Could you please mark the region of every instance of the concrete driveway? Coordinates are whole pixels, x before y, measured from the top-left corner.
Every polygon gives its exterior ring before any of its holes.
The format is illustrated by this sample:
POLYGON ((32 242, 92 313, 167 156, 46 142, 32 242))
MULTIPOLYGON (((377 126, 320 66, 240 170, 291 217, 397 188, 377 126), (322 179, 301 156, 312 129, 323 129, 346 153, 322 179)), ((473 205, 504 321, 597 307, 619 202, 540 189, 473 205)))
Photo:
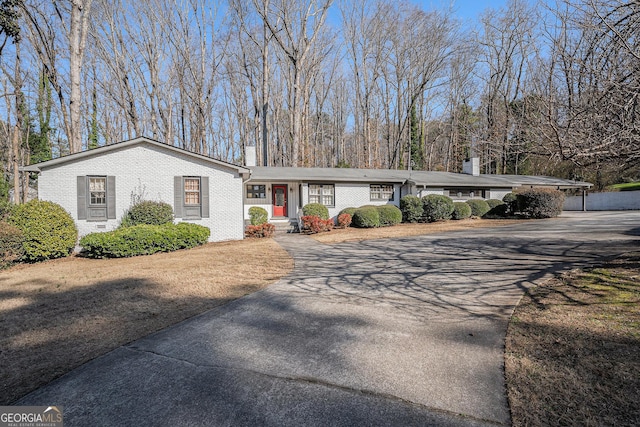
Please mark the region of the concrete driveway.
POLYGON ((66 426, 103 425, 274 425, 418 425, 477 426, 510 424, 503 374, 504 339, 509 316, 524 291, 559 271, 591 264, 605 257, 640 248, 640 212, 565 213, 562 218, 493 228, 407 238, 357 242, 326 246, 300 235, 279 236, 278 240, 296 259, 293 273, 273 286, 120 348, 81 367, 23 398, 18 405, 63 405, 66 426))

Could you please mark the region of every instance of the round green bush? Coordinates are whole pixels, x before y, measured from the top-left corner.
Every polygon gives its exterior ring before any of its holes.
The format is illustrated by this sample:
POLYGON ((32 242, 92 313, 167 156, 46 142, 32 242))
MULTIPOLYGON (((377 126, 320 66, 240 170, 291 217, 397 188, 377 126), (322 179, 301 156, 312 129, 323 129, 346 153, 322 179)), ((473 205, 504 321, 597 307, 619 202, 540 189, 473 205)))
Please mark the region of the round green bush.
POLYGON ((516 194, 512 193, 508 193, 503 197, 502 201, 505 203, 506 207, 506 215, 512 215, 519 211, 517 204, 517 198, 516 194))
POLYGON ((14 262, 22 258, 24 254, 24 250, 23 243, 24 239, 23 234, 19 228, 4 221, 0 221, 0 269, 10 265, 14 262))
POLYGON ((339 212, 338 217, 343 214, 348 214, 352 217, 355 212, 358 209, 354 207, 348 207, 343 209, 339 212))
POLYGON ((167 203, 159 201, 142 201, 130 207, 123 216, 121 223, 121 227, 128 227, 142 224, 153 225, 160 225, 173 222, 173 208, 167 203))
POLYGON ((80 245, 84 248, 86 256, 93 258, 117 258, 151 254, 159 252, 166 252, 194 247, 206 243, 210 235, 210 230, 206 227, 196 224, 182 222, 178 224, 168 223, 161 225, 151 225, 143 224, 121 228, 108 232, 92 233, 81 238, 80 245))
POLYGON ((507 211, 507 206, 502 200, 496 199, 488 199, 487 203, 491 209, 483 216, 486 218, 505 218, 507 211))
POLYGON ((25 204, 15 206, 6 221, 19 229, 23 235, 24 261, 33 262, 69 256, 76 244, 78 234, 76 226, 70 214, 59 205, 53 202, 33 200, 25 204))
POLYGON ((261 225, 268 222, 268 213, 266 209, 257 206, 249 207, 249 212, 250 222, 252 226, 261 225))
POLYGON ((495 208, 497 206, 505 204, 502 200, 496 199, 488 199, 486 201, 490 208, 491 209, 495 208))
POLYGON ((465 202, 471 207, 471 212, 472 216, 482 217, 490 210, 490 206, 485 200, 481 199, 470 199, 465 202))
POLYGON ((517 203, 520 211, 524 214, 532 218, 549 218, 558 216, 562 213, 564 201, 564 194, 558 190, 546 188, 531 188, 517 193, 517 203))
POLYGON ((318 203, 310 203, 302 207, 303 216, 316 216, 320 218, 325 220, 329 219, 328 207, 318 203))
POLYGON ((378 209, 374 207, 364 207, 356 210, 352 218, 352 226, 359 228, 374 228, 380 226, 380 215, 378 209))
POLYGON ((423 215, 423 205, 422 201, 419 197, 411 195, 406 195, 400 199, 400 209, 402 213, 403 222, 412 223, 421 222, 423 215))
POLYGON ((451 219, 454 208, 453 200, 447 196, 431 194, 423 197, 422 199, 423 209, 423 221, 428 222, 442 221, 451 219))
POLYGON ((402 222, 402 213, 399 208, 393 205, 381 205, 376 207, 379 213, 380 226, 389 226, 396 225, 402 222))
POLYGON ((456 220, 460 220, 465 219, 470 217, 472 212, 470 207, 467 203, 463 202, 454 202, 454 210, 452 214, 452 219, 456 220))

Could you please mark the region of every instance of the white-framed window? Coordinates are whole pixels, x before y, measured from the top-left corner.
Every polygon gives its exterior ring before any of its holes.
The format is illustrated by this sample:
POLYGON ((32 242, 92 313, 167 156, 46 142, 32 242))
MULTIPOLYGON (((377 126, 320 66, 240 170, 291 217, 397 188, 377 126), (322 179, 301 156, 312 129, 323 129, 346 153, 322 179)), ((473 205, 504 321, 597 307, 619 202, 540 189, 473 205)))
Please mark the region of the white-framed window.
POLYGON ((106 199, 107 179, 105 175, 101 177, 89 177, 89 206, 94 207, 106 207, 107 202, 106 199))
POLYGON ((248 184, 246 187, 246 199, 266 199, 266 185, 262 184, 248 184))
POLYGON ((201 198, 200 187, 200 177, 184 177, 184 201, 185 205, 192 206, 199 206, 201 198))
POLYGON ((376 184, 372 184, 370 187, 370 201, 392 201, 394 198, 394 186, 390 185, 382 184, 384 185, 376 184))
POLYGON ((485 197, 485 190, 481 189, 465 188, 450 188, 445 190, 445 194, 452 198, 462 199, 483 198, 485 197))
POLYGON ((174 215, 176 218, 189 219, 196 219, 209 218, 209 176, 174 176, 174 215))
POLYGON ((318 203, 323 205, 332 207, 335 206, 335 189, 333 184, 309 184, 309 203, 318 203))

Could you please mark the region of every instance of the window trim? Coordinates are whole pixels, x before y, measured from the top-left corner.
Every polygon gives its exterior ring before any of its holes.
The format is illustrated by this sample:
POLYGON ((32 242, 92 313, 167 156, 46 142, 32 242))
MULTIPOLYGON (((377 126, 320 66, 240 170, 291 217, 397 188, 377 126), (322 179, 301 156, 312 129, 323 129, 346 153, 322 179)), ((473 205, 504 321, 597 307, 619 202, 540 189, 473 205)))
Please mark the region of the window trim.
POLYGON ((88 197, 87 203, 88 207, 101 208, 106 208, 107 204, 107 194, 108 188, 107 176, 95 176, 87 176, 87 187, 88 185, 87 194, 87 199, 88 197), (92 180, 101 180, 104 184, 104 190, 100 191, 95 191, 91 189, 92 180), (103 197, 104 203, 93 203, 93 193, 103 193, 103 197))
POLYGON ((445 195, 446 195, 453 199, 463 200, 480 199, 484 199, 486 195, 486 190, 482 188, 475 187, 469 188, 458 188, 452 187, 450 188, 445 188, 444 191, 445 195))
POLYGON ((267 184, 245 184, 245 199, 252 202, 263 201, 267 201, 267 184), (259 194, 263 194, 265 197, 249 197, 249 194, 255 194, 256 191, 259 194), (251 187, 262 187, 262 189, 255 190, 255 188, 249 188, 251 187))
POLYGON ((335 184, 320 183, 315 183, 313 184, 308 184, 308 197, 309 203, 318 203, 331 208, 336 206, 335 184), (322 190, 324 186, 332 188, 332 190, 330 195, 332 200, 332 204, 324 204, 323 201, 324 194, 323 194, 322 190), (311 194, 311 186, 316 186, 320 187, 320 192, 316 195, 311 194), (316 201, 312 201, 311 198, 316 197, 319 199, 316 201))
POLYGON ((91 222, 104 222, 109 220, 116 219, 116 177, 112 175, 79 175, 77 178, 76 192, 77 190, 77 210, 76 214, 78 220, 85 220, 91 222), (105 188, 104 191, 104 203, 92 203, 91 196, 91 179, 100 178, 104 179, 105 188))
POLYGON ((180 218, 186 220, 199 220, 210 217, 209 207, 210 203, 209 186, 209 176, 190 176, 174 176, 174 214, 175 218, 180 218), (197 179, 199 183, 198 197, 199 203, 195 204, 187 204, 187 191, 185 183, 190 179, 197 179))
POLYGON ((370 184, 369 188, 370 190, 370 201, 395 201, 395 185, 391 184, 370 184), (387 198, 384 197, 384 194, 389 192, 383 191, 383 187, 390 187, 391 191, 390 192, 390 196, 387 198), (379 188, 377 192, 379 193, 379 197, 374 197, 374 186, 379 188))
POLYGON ((184 206, 189 207, 200 207, 202 204, 202 194, 201 177, 185 176, 183 179, 183 202, 184 206), (188 180, 191 180, 197 182, 197 190, 192 190, 188 189, 186 184, 188 180), (189 199, 188 195, 192 195, 197 193, 197 197, 198 203, 189 203, 188 200, 189 199))

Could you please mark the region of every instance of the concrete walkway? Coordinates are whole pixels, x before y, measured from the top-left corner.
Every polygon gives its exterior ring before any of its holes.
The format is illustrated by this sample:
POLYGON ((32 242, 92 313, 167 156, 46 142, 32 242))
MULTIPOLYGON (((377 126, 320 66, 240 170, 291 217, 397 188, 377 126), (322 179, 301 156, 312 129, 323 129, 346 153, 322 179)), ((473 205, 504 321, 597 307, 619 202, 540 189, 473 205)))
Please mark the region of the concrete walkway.
POLYGON ((66 426, 101 425, 276 425, 395 425, 481 426, 510 424, 503 374, 504 337, 510 313, 525 290, 561 270, 587 265, 605 257, 640 248, 640 211, 611 213, 570 213, 558 219, 427 236, 325 245, 301 235, 278 236, 278 242, 294 256, 295 268, 291 275, 268 288, 116 350, 85 365, 20 400, 19 405, 63 405, 66 426))

